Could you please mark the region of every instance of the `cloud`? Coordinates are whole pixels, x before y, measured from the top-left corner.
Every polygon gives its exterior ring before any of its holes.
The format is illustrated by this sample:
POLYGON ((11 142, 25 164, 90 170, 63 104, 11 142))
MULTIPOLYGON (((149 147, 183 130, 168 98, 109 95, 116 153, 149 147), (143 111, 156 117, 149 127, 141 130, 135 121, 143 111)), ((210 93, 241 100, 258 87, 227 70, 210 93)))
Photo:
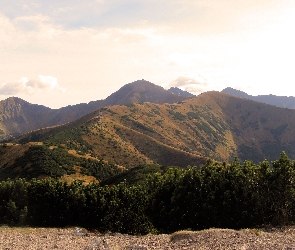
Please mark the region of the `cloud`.
POLYGON ((14 19, 15 22, 46 22, 50 21, 50 18, 48 16, 44 16, 40 14, 36 15, 28 16, 21 16, 14 19))
POLYGON ((13 20, 16 27, 20 28, 24 31, 31 31, 39 29, 46 23, 49 23, 50 19, 49 17, 38 14, 39 15, 25 16, 18 17, 13 20))
POLYGON ((61 87, 58 83, 57 79, 55 77, 51 76, 47 76, 39 75, 40 76, 36 79, 29 79, 26 77, 22 77, 21 79, 14 81, 2 84, 2 86, 0 86, 0 95, 10 95, 27 94, 31 95, 32 94, 42 92, 50 92, 54 90, 57 90, 61 92, 65 92, 66 90, 67 89, 61 87))
POLYGON ((177 87, 181 89, 189 92, 193 94, 197 95, 203 92, 207 91, 208 87, 208 83, 204 77, 198 76, 194 78, 192 78, 184 76, 181 76, 174 80, 175 81, 170 82, 169 87, 177 87))
MULTIPOLYGON (((294 40, 290 31, 294 22, 294 15, 288 14, 295 11, 295 6, 288 12, 284 11, 284 3, 282 8, 274 8, 264 0, 256 4, 256 0, 239 1, 231 0, 214 1, 202 0, 193 1, 185 0, 173 0, 169 2, 152 0, 148 1, 117 0, 51 1, 26 0, 22 1, 12 0, 9 5, 4 1, 0 2, 0 63, 1 67, 0 82, 0 93, 24 93, 30 102, 40 101, 45 105, 56 107, 105 98, 124 84, 143 78, 160 85, 169 84, 196 94, 213 89, 218 90, 231 86, 253 83, 257 86, 265 82, 269 85, 276 86, 276 82, 286 86, 279 89, 290 91, 294 77, 292 69, 292 58, 294 58, 294 40), (30 76, 38 76, 38 72, 47 72, 57 78, 40 77, 34 80, 30 76), (68 89, 66 95, 61 91, 56 78, 68 89), (268 27, 270 21, 278 23, 273 33, 273 26, 268 27), (208 79, 208 86, 206 80, 194 73, 197 72, 208 79), (33 94, 42 91, 42 95, 33 94), (20 79, 22 75, 29 78, 20 79), (8 79, 19 79, 13 82, 8 79), (276 22, 281 20, 282 24, 276 22)), ((286 1, 272 0, 279 4, 286 1)))

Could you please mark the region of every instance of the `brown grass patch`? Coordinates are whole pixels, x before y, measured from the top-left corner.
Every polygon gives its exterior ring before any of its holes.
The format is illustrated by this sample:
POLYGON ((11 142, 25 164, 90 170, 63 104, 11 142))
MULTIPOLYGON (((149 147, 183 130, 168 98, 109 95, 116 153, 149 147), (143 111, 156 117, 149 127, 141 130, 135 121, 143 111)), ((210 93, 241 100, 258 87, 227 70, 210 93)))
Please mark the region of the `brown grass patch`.
POLYGON ((170 237, 170 241, 174 242, 186 239, 191 239, 194 233, 195 234, 196 232, 188 230, 182 230, 180 231, 174 232, 170 237))
POLYGON ((80 173, 81 169, 81 167, 77 166, 75 166, 73 167, 76 172, 75 174, 61 176, 61 180, 69 184, 73 182, 79 180, 77 181, 82 181, 84 185, 85 185, 95 182, 93 183, 98 183, 98 180, 93 176, 83 175, 80 173))

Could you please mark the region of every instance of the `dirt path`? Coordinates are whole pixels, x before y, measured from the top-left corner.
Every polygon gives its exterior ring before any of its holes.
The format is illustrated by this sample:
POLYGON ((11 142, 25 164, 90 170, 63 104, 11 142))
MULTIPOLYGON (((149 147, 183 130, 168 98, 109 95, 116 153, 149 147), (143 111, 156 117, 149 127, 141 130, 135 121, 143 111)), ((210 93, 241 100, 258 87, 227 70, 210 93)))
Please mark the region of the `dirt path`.
POLYGON ((20 228, 0 227, 0 249, 10 250, 33 249, 81 249, 88 250, 92 249, 117 250, 123 249, 127 250, 170 249, 198 249, 202 250, 221 249, 233 249, 250 250, 272 249, 295 250, 295 227, 280 229, 265 230, 249 229, 241 230, 217 229, 212 229, 194 232, 190 231, 182 231, 169 235, 158 235, 134 236, 119 234, 108 234, 102 235, 98 233, 92 233, 85 230, 74 228, 61 229, 51 228, 20 228))

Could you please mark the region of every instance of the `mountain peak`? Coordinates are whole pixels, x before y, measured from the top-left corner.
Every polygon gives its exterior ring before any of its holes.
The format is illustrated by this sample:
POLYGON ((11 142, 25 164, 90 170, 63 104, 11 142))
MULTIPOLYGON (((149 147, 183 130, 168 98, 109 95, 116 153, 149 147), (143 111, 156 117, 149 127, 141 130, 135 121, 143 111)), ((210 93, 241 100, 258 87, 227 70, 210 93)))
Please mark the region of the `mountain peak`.
POLYGON ((28 103, 28 102, 18 97, 17 97, 11 96, 13 97, 9 97, 4 100, 4 102, 8 102, 19 103, 28 103))
POLYGON ((129 91, 144 91, 155 88, 159 88, 163 89, 163 88, 153 83, 143 79, 141 80, 137 80, 133 82, 127 84, 121 87, 118 91, 122 90, 123 89, 129 89, 129 91))
POLYGON ((166 90, 162 87, 143 79, 142 80, 138 80, 125 85, 118 90, 107 98, 106 98, 104 102, 104 106, 115 105, 126 105, 132 103, 141 103, 145 102, 162 103, 174 103, 188 99, 182 96, 177 96, 166 90))
POLYGON ((140 79, 142 80, 137 80, 127 84, 125 85, 129 85, 142 84, 151 84, 155 85, 149 81, 148 81, 144 79, 140 79))

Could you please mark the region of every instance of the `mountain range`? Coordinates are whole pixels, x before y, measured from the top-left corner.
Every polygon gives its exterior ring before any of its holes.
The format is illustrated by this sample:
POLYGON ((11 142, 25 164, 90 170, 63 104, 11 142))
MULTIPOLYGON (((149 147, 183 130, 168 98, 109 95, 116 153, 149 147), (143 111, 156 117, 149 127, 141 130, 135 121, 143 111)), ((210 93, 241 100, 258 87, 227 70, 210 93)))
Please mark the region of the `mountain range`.
POLYGON ((89 103, 66 107, 59 110, 51 110, 43 106, 33 105, 17 98, 10 99, 10 105, 3 105, 3 111, 9 111, 10 116, 5 117, 6 126, 12 130, 8 122, 18 129, 20 133, 36 122, 41 128, 14 138, 0 148, 0 176, 4 176, 14 178, 28 175, 38 177, 51 173, 46 164, 42 174, 28 158, 34 152, 36 146, 42 146, 42 154, 38 148, 37 162, 44 162, 43 155, 52 160, 51 164, 56 166, 54 173, 70 175, 95 175, 99 169, 85 166, 103 166, 114 171, 146 165, 157 164, 165 166, 201 166, 209 159, 221 162, 230 162, 236 155, 242 161, 250 159, 257 163, 267 159, 271 161, 277 159, 282 151, 286 151, 290 158, 295 158, 295 110, 275 106, 239 97, 222 92, 212 91, 196 96, 189 97, 172 93, 143 79, 126 85, 104 100, 89 103), (60 115, 63 119, 54 118, 63 111, 72 107, 71 118, 60 115), (76 162, 72 167, 64 163, 64 159, 68 159, 72 162, 76 162), (97 163, 86 163, 80 159, 86 159, 97 163), (62 125, 53 124, 52 120, 59 121, 62 125), (45 124, 47 120, 52 123, 45 124))
POLYGON ((154 103, 173 103, 187 99, 187 97, 173 94, 172 92, 168 91, 163 88, 145 80, 138 80, 124 86, 104 100, 99 100, 65 107, 58 109, 53 109, 40 105, 32 104, 16 97, 11 97, 0 102, 0 140, 6 139, 12 136, 16 136, 25 133, 42 128, 55 126, 67 123, 73 121, 102 107, 112 105, 125 105, 133 103, 153 102, 154 103))

